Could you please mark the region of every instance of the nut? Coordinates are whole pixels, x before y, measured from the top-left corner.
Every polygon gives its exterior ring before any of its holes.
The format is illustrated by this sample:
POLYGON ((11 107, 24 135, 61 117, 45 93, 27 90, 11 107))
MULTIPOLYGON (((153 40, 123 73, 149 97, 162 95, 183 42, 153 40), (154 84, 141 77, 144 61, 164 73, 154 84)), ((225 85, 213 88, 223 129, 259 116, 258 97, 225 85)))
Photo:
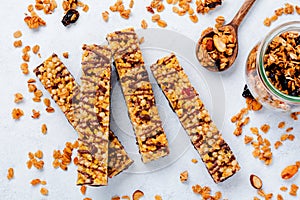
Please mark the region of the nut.
POLYGON ((136 190, 133 194, 132 198, 134 199, 132 200, 138 200, 145 195, 144 194, 142 191, 138 190, 136 190))
POLYGON ((214 35, 213 38, 214 44, 218 51, 221 52, 221 53, 226 51, 226 45, 221 39, 218 35, 214 35))
POLYGON ((183 171, 185 172, 180 173, 180 180, 182 183, 187 181, 188 177, 188 171, 183 171))
POLYGON ((261 189, 262 187, 262 180, 257 176, 253 174, 251 174, 250 177, 250 182, 253 188, 254 187, 256 189, 261 189))
POLYGON ((285 180, 292 178, 298 171, 298 166, 296 165, 289 165, 291 166, 287 166, 286 169, 285 167, 281 173, 281 175, 282 179, 286 179, 285 180))

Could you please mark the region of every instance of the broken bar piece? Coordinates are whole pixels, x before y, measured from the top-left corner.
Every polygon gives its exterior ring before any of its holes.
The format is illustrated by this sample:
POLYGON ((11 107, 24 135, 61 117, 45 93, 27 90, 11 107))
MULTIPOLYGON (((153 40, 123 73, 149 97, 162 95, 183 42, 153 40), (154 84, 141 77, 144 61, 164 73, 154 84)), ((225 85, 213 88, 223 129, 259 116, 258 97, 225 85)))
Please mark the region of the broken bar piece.
POLYGON ((80 93, 80 98, 79 109, 76 109, 76 116, 80 119, 77 127, 79 144, 78 153, 78 175, 77 184, 82 186, 86 184, 96 186, 107 185, 108 173, 108 149, 110 108, 110 97, 111 57, 112 56, 111 51, 108 47, 95 45, 83 45, 82 64, 82 71, 80 93))
MULTIPOLYGON (((79 109, 78 106, 80 95, 79 90, 79 85, 75 81, 71 74, 65 66, 60 60, 55 53, 35 69, 34 72, 41 82, 45 88, 50 94, 53 100, 54 100, 64 113, 67 119, 76 131, 76 127, 79 122, 79 118, 74 117, 74 110, 79 109), (68 94, 63 93, 68 89, 68 94), (61 89, 66 88, 65 90, 61 89)), ((113 157, 109 157, 108 168, 108 174, 110 178, 116 175, 126 169, 132 164, 132 160, 128 156, 122 145, 118 140, 116 136, 111 132, 109 139, 109 152, 118 152, 117 155, 113 153, 108 154, 113 157)))
POLYGON ((224 140, 222 136, 212 120, 209 114, 195 89, 191 84, 187 76, 180 65, 175 55, 172 54, 159 60, 156 63, 150 67, 156 80, 169 102, 172 108, 176 113, 182 125, 188 134, 193 145, 198 152, 213 180, 217 183, 221 182, 233 175, 240 169, 240 167, 228 144, 224 140))
POLYGON ((123 93, 128 110, 128 113, 132 123, 141 156, 144 163, 160 158, 169 154, 168 141, 165 133, 162 127, 162 125, 155 102, 154 96, 147 72, 139 45, 138 37, 133 28, 129 28, 123 30, 111 33, 107 35, 107 39, 114 54, 114 61, 120 81, 123 93))

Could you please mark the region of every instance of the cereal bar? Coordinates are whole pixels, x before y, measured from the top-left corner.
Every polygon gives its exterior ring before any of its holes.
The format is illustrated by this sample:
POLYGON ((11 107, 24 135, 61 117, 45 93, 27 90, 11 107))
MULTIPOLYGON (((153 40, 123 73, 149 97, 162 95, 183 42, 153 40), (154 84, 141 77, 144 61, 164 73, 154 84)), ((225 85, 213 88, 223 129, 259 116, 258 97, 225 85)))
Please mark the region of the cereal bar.
POLYGON ((155 102, 154 96, 147 72, 139 45, 138 37, 133 28, 129 28, 123 30, 108 34, 107 39, 111 48, 114 53, 114 58, 115 64, 120 80, 121 85, 127 106, 129 116, 135 132, 137 142, 142 159, 144 163, 160 158, 169 154, 168 143, 166 135, 162 127, 162 125, 155 102))
MULTIPOLYGON (((59 59, 55 53, 44 62, 44 63, 37 67, 34 71, 37 77, 38 77, 45 88, 51 95, 53 99, 59 106, 64 113, 67 119, 72 126, 76 129, 78 123, 78 118, 74 117, 74 110, 78 108, 80 95, 79 88, 80 87, 75 81, 73 77, 63 63, 59 59), (62 90, 62 88, 68 88, 68 96, 64 92, 67 90, 62 90)), ((116 136, 111 132, 109 135, 109 148, 108 169, 108 173, 109 177, 113 177, 122 171, 126 169, 132 164, 132 160, 128 156, 124 148, 118 140, 116 136)))
POLYGON ((169 102, 172 108, 176 113, 182 125, 188 134, 193 145, 198 152, 205 165, 213 179, 217 183, 221 182, 233 175, 240 169, 239 165, 229 146, 225 142, 204 106, 202 101, 200 99, 198 94, 189 81, 187 76, 180 65, 175 55, 171 53, 171 55, 161 59, 155 64, 150 67, 154 76, 169 102))
POLYGON ((111 68, 110 64, 112 54, 110 49, 104 46, 90 45, 83 45, 81 86, 80 91, 80 100, 79 107, 76 111, 76 116, 80 119, 77 127, 79 144, 78 153, 78 175, 77 184, 81 185, 85 184, 97 186, 103 185, 107 185, 108 170, 108 144, 109 130, 110 108, 110 87, 111 68))

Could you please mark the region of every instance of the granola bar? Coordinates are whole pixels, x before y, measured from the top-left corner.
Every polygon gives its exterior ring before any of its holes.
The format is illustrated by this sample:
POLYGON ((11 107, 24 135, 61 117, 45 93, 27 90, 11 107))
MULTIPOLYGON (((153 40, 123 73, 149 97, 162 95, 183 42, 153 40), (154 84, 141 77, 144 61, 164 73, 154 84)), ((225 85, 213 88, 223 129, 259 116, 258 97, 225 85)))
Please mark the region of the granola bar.
POLYGON ((78 139, 79 143, 78 154, 78 175, 77 184, 80 185, 87 184, 96 186, 107 185, 108 153, 109 122, 110 116, 110 87, 111 68, 110 63, 112 54, 110 49, 104 46, 90 45, 83 45, 82 66, 82 71, 79 109, 76 110, 76 116, 81 120, 76 128, 79 134, 78 139))
MULTIPOLYGON (((80 87, 75 81, 71 74, 65 66, 59 59, 55 53, 44 62, 44 63, 37 67, 34 71, 37 77, 38 77, 45 88, 51 94, 52 98, 59 106, 64 113, 67 119, 72 126, 76 129, 78 123, 78 118, 74 117, 74 110, 78 109, 80 95, 79 88, 80 87), (66 91, 59 90, 59 88, 68 88, 68 95, 62 93, 66 91), (52 76, 50 74, 51 72, 52 76)), ((126 169, 132 164, 132 160, 128 156, 122 145, 118 140, 111 131, 109 139, 109 147, 108 170, 108 174, 110 178, 116 175, 122 171, 126 169)))
POLYGON ((203 103, 200 99, 198 94, 189 81, 187 76, 180 65, 175 55, 172 54, 159 60, 156 63, 150 67, 156 80, 169 101, 172 108, 177 114, 182 125, 188 134, 193 145, 198 152, 205 165, 213 179, 217 183, 221 182, 233 175, 240 169, 239 165, 229 146, 225 142, 211 118, 203 103))
POLYGON ((108 34, 107 37, 109 44, 114 53, 114 59, 116 68, 119 76, 122 89, 128 109, 128 113, 135 132, 137 142, 142 159, 144 163, 160 158, 169 154, 168 143, 166 135, 162 127, 162 125, 155 102, 154 96, 147 72, 144 63, 139 45, 138 37, 133 28, 130 28, 108 34))

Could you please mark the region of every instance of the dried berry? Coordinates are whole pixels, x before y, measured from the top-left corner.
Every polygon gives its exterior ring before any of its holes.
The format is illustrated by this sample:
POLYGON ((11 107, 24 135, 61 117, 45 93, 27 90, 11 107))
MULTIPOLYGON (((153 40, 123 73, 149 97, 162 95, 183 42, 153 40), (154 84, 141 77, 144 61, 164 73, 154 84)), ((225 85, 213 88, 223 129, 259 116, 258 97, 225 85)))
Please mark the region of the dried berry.
POLYGON ((69 9, 71 10, 68 10, 64 17, 63 16, 62 22, 64 26, 67 26, 71 24, 71 23, 75 23, 77 21, 79 17, 79 13, 78 11, 74 9, 69 9))
POLYGON ((247 85, 245 83, 244 89, 242 95, 244 98, 249 98, 254 99, 254 98, 251 93, 247 85))

